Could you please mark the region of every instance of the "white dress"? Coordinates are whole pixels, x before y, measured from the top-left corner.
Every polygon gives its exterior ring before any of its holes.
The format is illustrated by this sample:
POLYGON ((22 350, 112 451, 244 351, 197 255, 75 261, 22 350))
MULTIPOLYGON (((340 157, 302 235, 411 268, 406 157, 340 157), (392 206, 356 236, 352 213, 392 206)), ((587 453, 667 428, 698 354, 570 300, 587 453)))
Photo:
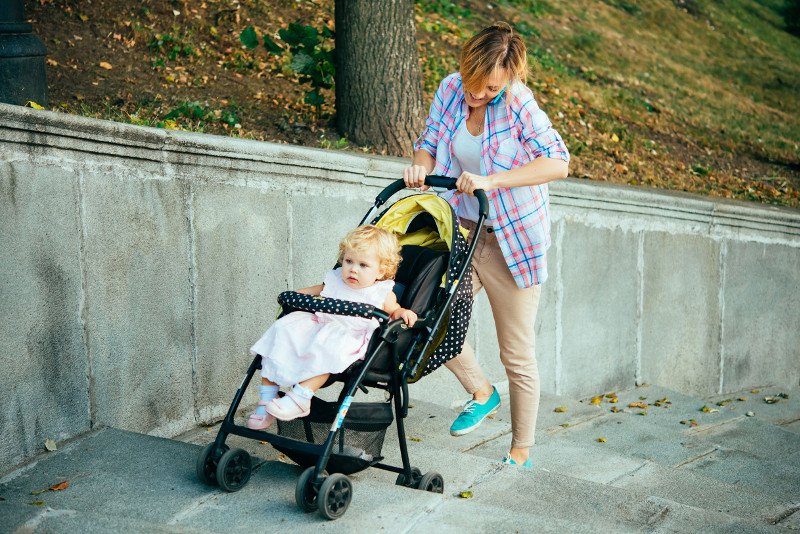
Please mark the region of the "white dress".
MULTIPOLYGON (((357 317, 297 311, 289 314, 276 321, 250 350, 251 354, 262 356, 262 376, 281 386, 290 386, 319 375, 342 372, 354 362, 364 358, 371 335, 378 326, 377 320, 357 317)), ((362 289, 352 289, 341 279, 341 268, 327 272, 321 296, 370 304, 381 308, 394 285, 392 280, 381 281, 362 289)))

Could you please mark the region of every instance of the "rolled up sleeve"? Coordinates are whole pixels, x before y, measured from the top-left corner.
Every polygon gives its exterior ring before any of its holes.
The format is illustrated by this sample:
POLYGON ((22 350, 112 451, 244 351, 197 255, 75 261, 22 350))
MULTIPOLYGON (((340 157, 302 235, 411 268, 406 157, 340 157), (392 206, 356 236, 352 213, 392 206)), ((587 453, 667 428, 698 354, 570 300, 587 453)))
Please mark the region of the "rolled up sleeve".
POLYGON ((436 157, 436 150, 443 113, 445 108, 444 101, 444 97, 447 87, 447 78, 441 82, 434 96, 427 119, 426 118, 425 128, 414 144, 413 148, 415 152, 422 150, 426 150, 431 156, 436 157))
POLYGON ((545 112, 540 109, 532 95, 523 104, 519 113, 519 118, 522 124, 521 139, 532 159, 543 157, 554 159, 560 159, 566 162, 570 161, 570 154, 562 138, 549 119, 545 112))

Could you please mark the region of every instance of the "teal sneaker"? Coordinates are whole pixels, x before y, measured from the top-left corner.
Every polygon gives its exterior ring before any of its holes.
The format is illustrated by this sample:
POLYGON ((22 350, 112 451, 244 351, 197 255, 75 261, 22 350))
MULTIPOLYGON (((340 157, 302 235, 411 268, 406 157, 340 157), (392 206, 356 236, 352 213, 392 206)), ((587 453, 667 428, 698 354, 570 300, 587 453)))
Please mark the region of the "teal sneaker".
POLYGON ((519 464, 510 457, 504 457, 502 461, 503 464, 520 466, 521 468, 528 469, 533 469, 533 464, 530 456, 523 464, 519 464))
POLYGON ((493 392, 489 399, 483 404, 471 400, 466 403, 462 411, 450 427, 450 433, 454 436, 460 436, 468 433, 476 429, 486 417, 493 414, 498 411, 501 403, 499 394, 493 385, 493 392))

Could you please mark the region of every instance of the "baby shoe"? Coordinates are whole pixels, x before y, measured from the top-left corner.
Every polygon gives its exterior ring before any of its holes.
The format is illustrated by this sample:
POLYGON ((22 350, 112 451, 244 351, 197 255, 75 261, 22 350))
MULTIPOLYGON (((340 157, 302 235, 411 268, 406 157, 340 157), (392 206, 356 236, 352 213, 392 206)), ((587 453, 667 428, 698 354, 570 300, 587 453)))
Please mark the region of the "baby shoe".
POLYGON ((287 421, 307 416, 310 412, 310 399, 305 399, 290 390, 282 397, 274 399, 265 405, 267 412, 280 420, 287 421))
MULTIPOLYGON (((275 421, 275 417, 268 413, 260 415, 254 412, 249 417, 246 423, 247 428, 255 430, 265 430, 275 421)), ((269 401, 259 401, 257 405, 266 407, 269 403, 269 401)))

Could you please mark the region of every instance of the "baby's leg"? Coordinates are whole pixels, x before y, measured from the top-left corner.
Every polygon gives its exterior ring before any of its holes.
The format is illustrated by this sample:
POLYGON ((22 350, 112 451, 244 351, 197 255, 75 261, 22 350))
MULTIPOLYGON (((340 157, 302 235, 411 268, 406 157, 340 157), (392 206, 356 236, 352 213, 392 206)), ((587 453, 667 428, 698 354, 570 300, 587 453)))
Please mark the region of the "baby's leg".
POLYGON ((300 417, 304 417, 310 413, 310 404, 316 390, 323 386, 330 374, 324 374, 306 380, 294 386, 284 397, 274 399, 267 407, 267 412, 281 420, 292 420, 300 417))
POLYGON ((259 388, 259 400, 257 408, 249 417, 247 423, 247 427, 252 429, 263 430, 267 428, 271 425, 273 418, 266 412, 266 405, 278 395, 279 386, 262 375, 261 385, 259 388))

